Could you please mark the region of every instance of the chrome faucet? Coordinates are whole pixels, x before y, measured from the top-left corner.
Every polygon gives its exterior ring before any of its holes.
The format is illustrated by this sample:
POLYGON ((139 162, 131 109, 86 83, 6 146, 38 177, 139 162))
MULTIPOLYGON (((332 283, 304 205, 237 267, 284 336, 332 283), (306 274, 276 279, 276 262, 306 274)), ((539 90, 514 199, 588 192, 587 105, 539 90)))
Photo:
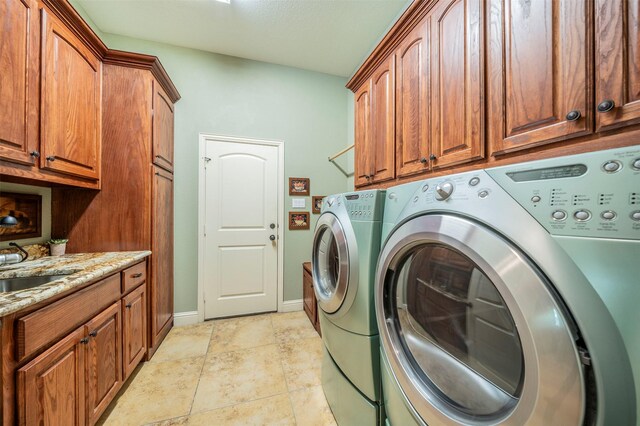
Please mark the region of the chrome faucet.
MULTIPOLYGON (((10 242, 9 245, 16 248, 20 251, 16 253, 0 254, 0 265, 11 264, 16 263, 20 263, 24 261, 28 258, 28 254, 21 246, 14 242, 10 242)), ((17 225, 18 221, 10 215, 0 217, 0 227, 13 227, 17 225)))

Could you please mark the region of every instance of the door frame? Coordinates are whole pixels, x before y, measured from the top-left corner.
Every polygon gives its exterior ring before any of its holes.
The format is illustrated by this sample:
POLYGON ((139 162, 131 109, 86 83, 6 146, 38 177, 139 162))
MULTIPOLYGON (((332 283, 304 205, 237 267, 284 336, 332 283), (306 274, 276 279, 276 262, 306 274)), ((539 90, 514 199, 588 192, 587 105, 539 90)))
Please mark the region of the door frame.
POLYGON ((277 156, 278 160, 277 171, 278 188, 277 215, 278 224, 277 231, 278 244, 277 251, 278 256, 277 265, 277 308, 279 312, 283 309, 284 263, 284 218, 284 191, 285 187, 284 166, 284 141, 266 140, 242 137, 224 136, 205 133, 199 133, 199 160, 198 197, 198 267, 197 300, 198 322, 204 322, 204 252, 205 242, 204 238, 205 216, 205 169, 207 161, 205 154, 207 141, 242 143, 253 145, 263 145, 276 147, 278 151, 277 156))

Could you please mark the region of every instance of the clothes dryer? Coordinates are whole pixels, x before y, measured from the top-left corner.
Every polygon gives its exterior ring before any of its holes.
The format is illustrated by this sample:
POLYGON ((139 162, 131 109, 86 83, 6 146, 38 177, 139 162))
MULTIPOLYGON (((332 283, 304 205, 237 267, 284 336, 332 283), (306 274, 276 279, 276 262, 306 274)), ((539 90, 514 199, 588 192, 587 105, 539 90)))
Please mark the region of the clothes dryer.
POLYGON ((409 187, 389 188, 387 201, 396 197, 398 204, 388 204, 393 222, 383 243, 376 275, 376 309, 383 353, 382 379, 387 421, 393 425, 422 424, 436 425, 543 424, 582 425, 636 425, 640 420, 640 340, 636 325, 640 323, 640 285, 640 147, 636 146, 494 168, 426 180, 409 187))
POLYGON ((374 274, 380 247, 380 237, 385 191, 377 190, 368 190, 329 196, 324 199, 321 215, 316 225, 312 253, 312 270, 323 342, 325 346, 322 374, 323 387, 327 400, 338 423, 342 425, 357 424, 378 424, 380 415, 379 408, 381 394, 380 377, 379 342, 374 303, 374 274))

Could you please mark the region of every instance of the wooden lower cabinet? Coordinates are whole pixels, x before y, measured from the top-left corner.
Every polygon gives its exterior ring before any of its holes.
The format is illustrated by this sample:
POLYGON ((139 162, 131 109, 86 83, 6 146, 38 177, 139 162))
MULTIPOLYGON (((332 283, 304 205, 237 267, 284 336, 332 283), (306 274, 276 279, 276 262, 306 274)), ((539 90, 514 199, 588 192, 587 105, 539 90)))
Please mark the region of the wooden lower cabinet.
POLYGON ((317 302, 313 286, 311 263, 306 261, 303 265, 303 306, 304 310, 312 324, 318 333, 321 334, 319 319, 318 320, 317 302))
POLYGON ((3 317, 0 328, 2 343, 2 366, 1 411, 3 424, 36 425, 95 425, 117 393, 147 352, 148 319, 146 272, 146 260, 76 292, 51 303, 31 308, 3 317), (41 334, 49 337, 29 351, 20 351, 21 341, 27 336, 33 337, 29 330, 38 325, 41 318, 46 318, 52 327, 39 329, 41 334), (93 291, 94 303, 93 308, 79 303, 84 295, 93 291), (67 314, 74 309, 88 314, 81 317, 67 314), (106 286, 113 291, 106 295, 102 289, 106 286), (66 331, 61 336, 59 330, 66 331))
POLYGON ((80 327, 51 348, 17 371, 18 419, 18 425, 85 425, 85 406, 85 356, 86 350, 83 342, 85 338, 84 327, 80 327))
POLYGON ((123 320, 122 337, 123 348, 122 352, 124 381, 128 378, 146 353, 147 339, 146 290, 146 286, 143 284, 122 299, 122 316, 123 320))
POLYGON ((121 321, 120 300, 112 305, 85 325, 85 332, 88 337, 88 342, 86 346, 87 351, 85 359, 86 363, 87 385, 86 391, 87 399, 87 415, 89 424, 95 424, 122 385, 121 334, 121 321))

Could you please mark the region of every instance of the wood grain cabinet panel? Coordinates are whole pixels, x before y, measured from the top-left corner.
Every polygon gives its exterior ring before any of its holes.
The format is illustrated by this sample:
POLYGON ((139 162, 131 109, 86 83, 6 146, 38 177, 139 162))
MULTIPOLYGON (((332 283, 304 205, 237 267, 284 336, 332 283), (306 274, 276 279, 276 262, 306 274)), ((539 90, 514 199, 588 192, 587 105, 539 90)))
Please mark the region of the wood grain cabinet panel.
POLYGON ((122 299, 123 332, 122 335, 123 348, 122 352, 124 381, 128 378, 144 356, 146 352, 147 340, 147 313, 146 286, 143 284, 122 299))
POLYGON ((100 128, 101 82, 101 62, 73 33, 54 16, 42 8, 42 24, 43 28, 42 49, 41 139, 41 151, 40 166, 45 169, 76 176, 98 180, 100 171, 100 148, 101 132, 100 128))
POLYGON ((152 252, 151 261, 152 283, 150 287, 151 335, 151 346, 155 349, 162 340, 173 324, 173 193, 173 175, 156 166, 153 173, 152 215, 154 219, 152 227, 152 252))
POLYGON ((18 425, 85 425, 85 345, 80 342, 84 337, 84 328, 80 327, 51 348, 17 371, 18 425))
POLYGON ((90 425, 95 424, 122 385, 121 335, 121 321, 120 300, 102 312, 86 324, 84 328, 87 337, 86 350, 87 403, 87 418, 90 425))
POLYGON ((371 148, 373 156, 371 163, 373 175, 371 181, 377 183, 395 178, 395 56, 391 55, 388 59, 383 62, 375 71, 371 80, 371 148))
POLYGON ((174 148, 174 106, 167 95, 157 82, 154 82, 153 115, 153 163, 171 172, 173 171, 174 148))
POLYGON ((440 0, 431 12, 431 44, 432 48, 431 73, 431 110, 432 114, 431 129, 431 168, 439 168, 467 162, 482 158, 484 154, 483 75, 483 45, 482 32, 484 2, 480 0, 440 0))
POLYGON ((38 150, 39 137, 38 130, 39 74, 39 22, 38 5, 35 0, 5 0, 0 3, 0 15, 2 19, 0 30, 0 107, 0 159, 34 166, 36 157, 29 154, 38 150))
POLYGON ((489 8, 487 77, 488 81, 488 139, 492 144, 492 154, 496 155, 587 134, 592 131, 593 105, 591 90, 592 73, 591 64, 590 2, 579 0, 538 1, 492 0, 487 3, 489 8))
POLYGON ((430 21, 427 16, 402 42, 396 51, 396 166, 398 178, 424 172, 430 169, 429 157, 430 153, 429 128, 429 27, 430 21))
POLYGON ((367 81, 355 94, 355 124, 354 128, 356 153, 355 158, 355 175, 354 182, 355 186, 361 186, 370 183, 372 172, 371 159, 372 155, 371 148, 371 82, 367 81))
POLYGON ((596 130, 600 131, 640 122, 640 0, 595 0, 595 100, 598 106, 596 117, 596 130), (613 101, 613 108, 605 112, 600 112, 600 107, 607 101, 613 101))

